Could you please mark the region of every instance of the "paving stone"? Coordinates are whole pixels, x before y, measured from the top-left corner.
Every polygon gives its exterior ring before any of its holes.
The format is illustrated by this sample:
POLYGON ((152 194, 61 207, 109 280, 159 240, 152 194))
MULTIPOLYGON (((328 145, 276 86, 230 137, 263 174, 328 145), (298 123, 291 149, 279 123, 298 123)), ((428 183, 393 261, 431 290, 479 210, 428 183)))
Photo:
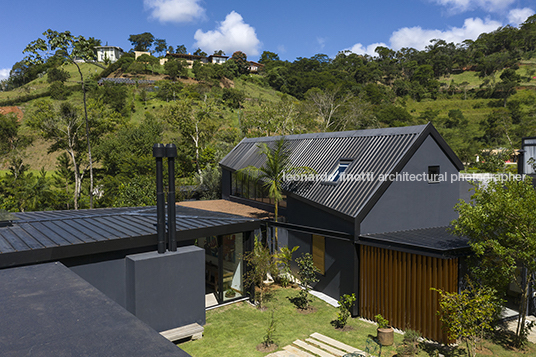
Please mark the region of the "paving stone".
POLYGON ((292 343, 297 346, 321 357, 334 357, 336 356, 332 354, 322 350, 301 340, 297 340, 292 343))
POLYGON ((347 352, 337 349, 331 346, 314 339, 310 338, 304 340, 309 343, 317 346, 327 351, 333 355, 336 356, 341 357, 345 354, 347 353, 347 352))

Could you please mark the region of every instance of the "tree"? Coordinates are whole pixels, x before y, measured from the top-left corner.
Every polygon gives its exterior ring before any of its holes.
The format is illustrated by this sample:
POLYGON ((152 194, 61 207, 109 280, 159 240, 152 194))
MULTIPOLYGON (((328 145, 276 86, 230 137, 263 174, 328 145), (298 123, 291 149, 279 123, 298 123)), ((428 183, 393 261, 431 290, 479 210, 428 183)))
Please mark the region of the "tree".
POLYGON ((311 288, 311 284, 319 281, 316 275, 319 271, 317 267, 315 266, 312 255, 309 253, 305 253, 301 255, 303 256, 297 258, 296 262, 298 266, 298 275, 302 288, 299 292, 297 296, 289 299, 296 307, 302 310, 307 310, 309 307, 310 298, 309 300, 309 292, 311 288))
POLYGON ((83 75, 77 60, 94 60, 94 46, 96 41, 93 39, 86 40, 83 36, 74 36, 68 31, 60 33, 49 29, 43 33, 44 39, 40 38, 30 43, 22 53, 29 53, 25 60, 28 63, 39 64, 43 63, 49 58, 52 53, 63 61, 71 63, 75 65, 79 73, 82 86, 85 121, 86 140, 90 173, 90 208, 93 208, 93 164, 90 141, 90 130, 87 112, 86 97, 86 89, 83 75))
MULTIPOLYGON (((259 144, 259 155, 264 156, 265 162, 261 168, 253 166, 248 166, 238 171, 238 176, 248 177, 256 180, 262 184, 268 191, 269 197, 274 200, 275 213, 274 220, 278 222, 278 211, 279 203, 283 198, 283 188, 285 175, 293 172, 295 168, 290 165, 290 153, 288 149, 288 142, 282 137, 276 141, 274 146, 270 147, 265 143, 259 144)), ((275 226, 275 251, 278 251, 278 230, 275 226)))
POLYGON ((519 345, 526 339, 527 329, 525 322, 530 287, 533 283, 534 275, 536 271, 536 212, 534 208, 536 204, 536 192, 531 183, 530 177, 523 180, 490 181, 486 186, 476 186, 470 203, 462 201, 454 208, 459 214, 459 218, 453 222, 455 234, 469 238, 469 243, 478 261, 472 270, 476 277, 485 284, 499 291, 504 291, 509 283, 515 283, 519 288, 521 292, 519 307, 519 315, 516 333, 519 345), (524 270, 526 274, 517 274, 518 269, 524 270))
POLYGON ((180 54, 187 54, 187 49, 183 43, 182 45, 178 45, 176 48, 175 53, 180 54))
POLYGON ((128 40, 130 41, 133 47, 134 51, 148 51, 148 50, 152 45, 155 39, 153 35, 149 32, 145 32, 145 33, 134 35, 130 35, 128 40))
POLYGON ((494 297, 494 291, 486 288, 475 287, 471 284, 471 289, 462 290, 460 293, 454 292, 450 292, 432 288, 432 290, 437 291, 440 295, 439 303, 440 307, 438 314, 445 330, 450 339, 465 341, 467 348, 469 357, 476 357, 476 347, 478 338, 482 339, 485 333, 493 330, 493 323, 501 308, 499 301, 494 297))
POLYGON ((75 185, 73 196, 74 204, 74 209, 78 209, 83 175, 80 169, 80 155, 83 150, 83 131, 84 123, 78 112, 78 110, 69 103, 61 103, 57 108, 52 102, 40 101, 35 104, 27 122, 30 127, 39 131, 40 135, 46 140, 53 141, 49 152, 64 150, 69 154, 74 171, 75 185))
POLYGON ((155 52, 160 54, 164 54, 165 56, 165 52, 167 49, 167 45, 166 40, 162 39, 157 39, 154 41, 155 47, 155 52))
POLYGON ((342 108, 353 96, 349 93, 345 94, 341 94, 341 87, 337 87, 332 89, 327 89, 324 91, 316 88, 309 90, 306 94, 307 98, 311 104, 311 106, 320 122, 321 130, 325 132, 329 131, 335 124, 336 117, 342 108))
POLYGON ((214 135, 219 127, 219 123, 213 119, 213 107, 205 95, 204 100, 200 102, 195 102, 190 99, 182 100, 175 104, 169 106, 164 115, 166 121, 174 127, 178 129, 184 140, 193 147, 195 157, 196 169, 197 174, 201 174, 200 155, 206 144, 214 135))
POLYGON ((255 239, 253 251, 246 253, 243 258, 248 267, 246 274, 244 276, 244 282, 246 286, 259 286, 259 309, 263 308, 264 295, 266 288, 265 279, 266 281, 268 273, 275 275, 277 272, 276 264, 269 251, 268 247, 263 246, 259 239, 255 239))
POLYGON ((54 68, 50 68, 47 72, 47 81, 48 83, 52 83, 58 81, 63 83, 64 82, 68 79, 70 78, 70 74, 61 68, 53 67, 54 68))
POLYGON ((25 171, 27 167, 23 163, 23 159, 25 148, 29 146, 32 142, 31 138, 25 135, 20 132, 20 124, 17 117, 12 114, 4 115, 0 114, 0 158, 4 160, 9 164, 9 168, 12 173, 15 180, 17 180, 18 176, 25 171))
POLYGON ((199 48, 192 54, 198 56, 207 57, 207 53, 203 51, 199 48))
POLYGON ((234 61, 237 65, 239 74, 248 74, 250 70, 249 71, 250 66, 248 61, 247 60, 247 56, 244 52, 238 51, 236 51, 227 62, 230 61, 234 61))
POLYGON ((167 61, 166 61, 164 65, 164 69, 166 74, 173 80, 174 80, 178 77, 183 76, 185 76, 187 72, 185 64, 183 60, 179 60, 171 59, 167 61))

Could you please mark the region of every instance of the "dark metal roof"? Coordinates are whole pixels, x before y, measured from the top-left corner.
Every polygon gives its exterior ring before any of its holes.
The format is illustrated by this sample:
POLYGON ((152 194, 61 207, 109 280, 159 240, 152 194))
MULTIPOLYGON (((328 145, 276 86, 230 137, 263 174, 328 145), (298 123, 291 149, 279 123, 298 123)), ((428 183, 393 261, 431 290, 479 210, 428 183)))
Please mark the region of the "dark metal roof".
MULTIPOLYGON (((294 135, 286 136, 292 166, 306 166, 312 168, 319 174, 330 174, 341 159, 353 159, 352 163, 346 171, 345 175, 374 174, 374 180, 346 180, 335 184, 320 181, 295 184, 286 187, 289 194, 325 209, 331 210, 344 216, 356 218, 371 200, 378 199, 381 192, 387 188, 390 182, 377 180, 378 176, 392 174, 400 171, 428 135, 432 136, 458 169, 462 169, 463 165, 454 153, 431 124, 427 125, 341 132, 294 135)), ((219 164, 233 172, 249 166, 262 167, 265 161, 264 156, 259 154, 259 143, 273 144, 282 137, 244 138, 219 164)))
POLYGON ((460 237, 451 233, 450 227, 436 227, 429 228, 400 231, 381 233, 373 233, 359 236, 359 243, 361 244, 380 247, 388 249, 398 250, 421 254, 422 255, 441 256, 450 255, 448 256, 466 255, 470 247, 466 237, 460 237))
POLYGON ((62 264, 55 262, 0 270, 0 315, 3 319, 0 327, 1 356, 166 356, 185 357, 190 356, 87 282, 62 264))
MULTIPOLYGON (((0 227, 0 268, 4 267, 49 261, 84 255, 152 246, 157 244, 156 229, 156 207, 143 207, 141 208, 111 208, 103 209, 14 213, 17 219, 13 221, 11 226, 0 227)), ((178 206, 176 210, 177 241, 189 240, 207 236, 227 234, 257 229, 262 222, 251 218, 178 206)))

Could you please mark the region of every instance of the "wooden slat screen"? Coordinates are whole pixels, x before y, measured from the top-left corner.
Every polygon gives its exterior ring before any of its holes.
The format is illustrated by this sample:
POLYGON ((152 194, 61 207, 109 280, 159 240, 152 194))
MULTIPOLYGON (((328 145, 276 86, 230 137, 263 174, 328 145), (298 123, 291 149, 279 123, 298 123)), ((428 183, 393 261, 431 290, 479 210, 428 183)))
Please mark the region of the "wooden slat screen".
POLYGON ((425 337, 440 342, 450 342, 442 330, 440 322, 436 312, 439 308, 439 294, 431 290, 432 287, 451 292, 457 291, 458 279, 458 258, 443 259, 366 246, 360 246, 360 316, 374 321, 374 315, 380 314, 390 321, 391 325, 402 330, 411 329, 418 331, 425 337))

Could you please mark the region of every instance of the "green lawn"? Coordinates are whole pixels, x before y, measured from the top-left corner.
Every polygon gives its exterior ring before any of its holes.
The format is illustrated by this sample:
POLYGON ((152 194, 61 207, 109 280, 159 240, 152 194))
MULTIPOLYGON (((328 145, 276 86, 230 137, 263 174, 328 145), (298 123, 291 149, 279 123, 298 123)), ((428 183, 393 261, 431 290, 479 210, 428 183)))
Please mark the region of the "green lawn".
MULTIPOLYGON (((376 336, 376 325, 357 319, 350 319, 348 325, 354 329, 347 331, 340 331, 331 326, 330 322, 337 317, 337 309, 320 300, 313 297, 313 306, 318 310, 310 314, 300 314, 286 297, 297 295, 297 290, 276 288, 270 300, 266 305, 268 309, 262 312, 247 302, 243 302, 207 311, 204 336, 201 340, 185 342, 179 345, 184 351, 195 357, 208 357, 265 356, 269 353, 258 352, 255 347, 262 342, 263 337, 270 322, 272 310, 276 321, 275 340, 280 349, 298 339, 304 339, 314 332, 318 332, 362 350, 376 345, 371 338, 376 336)), ((536 349, 534 344, 530 344, 529 349, 521 352, 505 349, 500 345, 485 341, 483 353, 478 356, 497 356, 512 357, 521 355, 532 356, 536 355, 536 349)), ((396 352, 396 344, 401 344, 402 336, 395 333, 395 346, 384 347, 380 356, 394 356, 396 352)), ((447 356, 466 356, 464 348, 443 349, 439 352, 447 356)), ((418 356, 434 356, 437 349, 436 345, 426 345, 425 349, 420 352, 418 356)), ((379 357, 379 349, 373 354, 379 357)))

